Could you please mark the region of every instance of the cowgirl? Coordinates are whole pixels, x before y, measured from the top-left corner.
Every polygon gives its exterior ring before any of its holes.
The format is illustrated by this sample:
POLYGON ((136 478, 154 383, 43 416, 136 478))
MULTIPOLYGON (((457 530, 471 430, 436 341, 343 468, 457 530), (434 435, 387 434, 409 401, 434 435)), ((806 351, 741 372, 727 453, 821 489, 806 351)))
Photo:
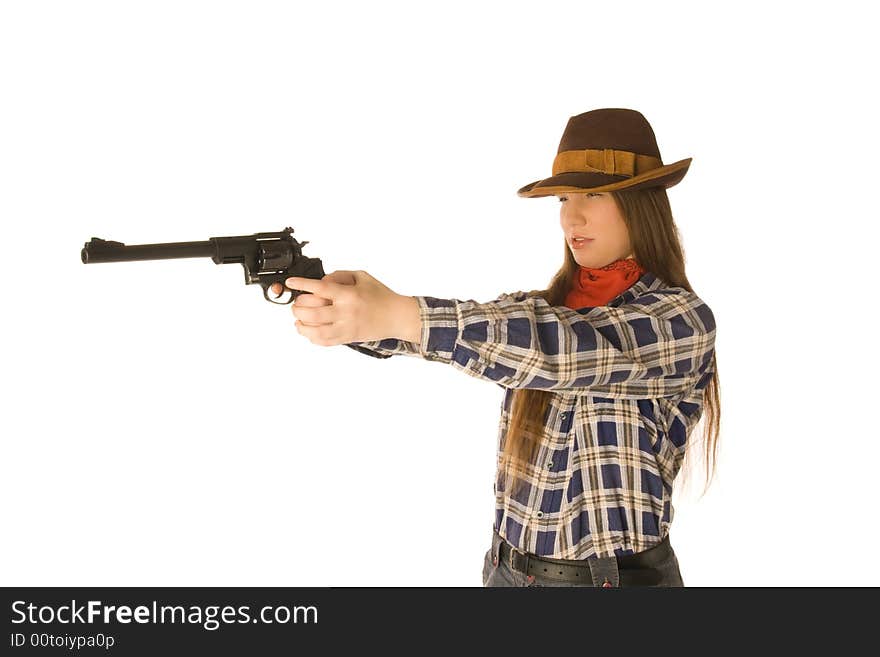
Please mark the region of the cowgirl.
POLYGON ((564 262, 547 289, 501 295, 489 303, 397 294, 364 271, 336 271, 319 280, 292 276, 285 283, 293 290, 312 293, 298 295, 292 307, 299 333, 321 346, 343 345, 381 359, 400 353, 449 364, 471 376, 496 383, 505 390, 501 408, 493 533, 483 564, 483 586, 684 586, 670 539, 673 482, 682 465, 691 432, 707 407, 705 454, 714 464, 720 415, 713 312, 693 291, 685 274, 683 253, 665 190, 682 180, 692 158, 663 165, 651 125, 639 111, 606 107, 569 118, 549 176, 518 189, 519 197, 556 196, 560 203, 560 223, 565 239, 564 262))

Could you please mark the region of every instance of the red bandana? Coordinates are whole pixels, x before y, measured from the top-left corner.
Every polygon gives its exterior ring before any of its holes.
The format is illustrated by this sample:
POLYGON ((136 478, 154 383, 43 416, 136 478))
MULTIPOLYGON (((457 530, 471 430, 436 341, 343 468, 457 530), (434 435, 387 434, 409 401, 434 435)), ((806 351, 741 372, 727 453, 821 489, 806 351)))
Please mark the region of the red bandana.
POLYGON ((565 299, 565 305, 570 308, 575 309, 586 307, 603 306, 626 290, 639 279, 645 271, 635 260, 627 258, 617 260, 601 268, 592 268, 581 266, 575 277, 572 288, 568 293, 565 299))

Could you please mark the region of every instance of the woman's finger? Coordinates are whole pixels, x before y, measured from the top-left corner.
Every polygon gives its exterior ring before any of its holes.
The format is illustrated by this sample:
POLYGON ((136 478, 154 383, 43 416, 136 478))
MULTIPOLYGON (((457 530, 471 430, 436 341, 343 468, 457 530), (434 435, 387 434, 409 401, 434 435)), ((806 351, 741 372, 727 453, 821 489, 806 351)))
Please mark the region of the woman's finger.
POLYGON ((320 325, 333 323, 336 319, 338 312, 337 308, 332 307, 332 304, 305 307, 295 304, 292 310, 295 317, 306 324, 313 325, 320 325))
POLYGON ((294 302, 297 307, 318 307, 332 304, 330 300, 310 293, 298 295, 294 302))

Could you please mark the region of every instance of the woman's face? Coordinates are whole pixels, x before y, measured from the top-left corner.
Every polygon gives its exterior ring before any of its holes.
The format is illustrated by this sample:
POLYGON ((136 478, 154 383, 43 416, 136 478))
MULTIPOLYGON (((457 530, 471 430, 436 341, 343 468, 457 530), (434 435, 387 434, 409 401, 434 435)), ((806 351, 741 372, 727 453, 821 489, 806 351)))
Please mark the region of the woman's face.
POLYGON ((601 268, 619 259, 634 257, 627 228, 622 216, 610 193, 576 193, 569 192, 556 195, 560 203, 560 224, 569 248, 579 265, 592 268, 601 268), (573 236, 585 236, 593 240, 581 242, 580 248, 574 248, 573 236))

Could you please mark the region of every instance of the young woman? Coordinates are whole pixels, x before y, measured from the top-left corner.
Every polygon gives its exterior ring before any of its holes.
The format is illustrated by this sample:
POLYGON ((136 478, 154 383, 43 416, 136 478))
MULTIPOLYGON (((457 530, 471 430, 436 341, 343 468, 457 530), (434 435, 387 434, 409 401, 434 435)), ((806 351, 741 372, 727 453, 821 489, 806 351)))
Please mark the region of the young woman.
POLYGON ((489 303, 397 294, 364 271, 336 271, 319 281, 295 277, 285 283, 298 295, 293 306, 297 329, 314 343, 327 346, 340 344, 381 359, 399 353, 441 362, 503 387, 495 488, 496 510, 490 546, 483 559, 483 586, 684 586, 678 561, 670 543, 673 483, 683 464, 691 433, 706 408, 705 462, 714 464, 720 417, 713 312, 694 292, 685 274, 684 256, 665 190, 683 179, 692 159, 663 165, 651 126, 639 111, 606 107, 569 118, 549 176, 518 189, 520 197, 556 196, 560 203, 560 225, 565 239, 563 264, 546 289, 503 294, 489 303))

